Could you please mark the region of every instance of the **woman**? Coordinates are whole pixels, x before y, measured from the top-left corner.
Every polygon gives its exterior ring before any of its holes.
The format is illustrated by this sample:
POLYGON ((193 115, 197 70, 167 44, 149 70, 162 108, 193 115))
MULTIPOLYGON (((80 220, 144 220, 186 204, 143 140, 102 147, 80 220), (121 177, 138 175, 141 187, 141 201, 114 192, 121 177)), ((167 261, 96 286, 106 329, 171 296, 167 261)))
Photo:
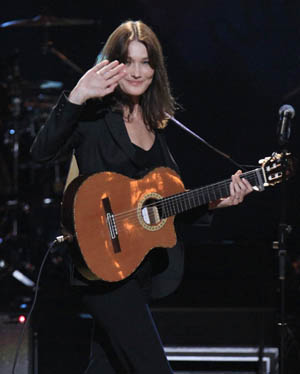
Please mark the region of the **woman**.
MULTIPOLYGON (((49 119, 40 131, 32 147, 32 154, 35 160, 45 162, 53 159, 63 152, 74 150, 80 174, 89 174, 104 171, 114 171, 133 178, 138 178, 157 166, 167 166, 179 171, 166 145, 162 132, 167 122, 166 113, 173 115, 175 108, 175 102, 171 94, 160 43, 151 29, 140 21, 129 21, 122 24, 111 34, 102 51, 100 61, 81 78, 69 95, 62 94, 49 119)), ((91 359, 86 373, 115 373, 166 374, 172 372, 164 353, 160 339, 153 322, 147 303, 150 297, 162 297, 173 291, 181 281, 183 266, 183 250, 179 241, 173 249, 153 251, 130 277, 123 281, 111 284, 99 281, 88 282, 75 272, 75 278, 89 287, 82 287, 83 301, 94 319, 95 327, 91 359)), ((232 178, 230 189, 231 197, 215 202, 196 211, 198 217, 207 212, 208 208, 224 207, 239 204, 252 189, 247 181, 239 178, 239 171, 232 178)))

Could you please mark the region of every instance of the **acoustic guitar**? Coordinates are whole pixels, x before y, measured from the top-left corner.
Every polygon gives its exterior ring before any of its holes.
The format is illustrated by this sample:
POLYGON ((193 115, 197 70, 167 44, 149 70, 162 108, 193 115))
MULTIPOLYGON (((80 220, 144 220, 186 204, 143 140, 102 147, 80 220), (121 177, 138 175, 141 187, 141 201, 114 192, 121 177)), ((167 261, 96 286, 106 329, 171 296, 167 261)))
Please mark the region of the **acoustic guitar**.
MULTIPOLYGON (((80 175, 72 181, 65 192, 62 203, 62 223, 65 230, 74 242, 71 249, 75 265, 80 273, 88 280, 102 280, 110 282, 117 282, 130 276, 141 263, 150 250, 157 247, 173 247, 177 240, 173 223, 175 215, 230 195, 230 179, 191 190, 186 190, 178 174, 172 169, 165 167, 158 167, 140 179, 132 179, 126 176, 112 172, 102 172, 84 176, 80 175)), ((262 191, 265 187, 281 182, 283 177, 282 154, 274 154, 260 161, 261 166, 255 169, 241 174, 241 178, 247 179, 255 190, 262 191)), ((284 174, 286 178, 291 174, 291 157, 289 153, 287 162, 289 166, 284 174)))

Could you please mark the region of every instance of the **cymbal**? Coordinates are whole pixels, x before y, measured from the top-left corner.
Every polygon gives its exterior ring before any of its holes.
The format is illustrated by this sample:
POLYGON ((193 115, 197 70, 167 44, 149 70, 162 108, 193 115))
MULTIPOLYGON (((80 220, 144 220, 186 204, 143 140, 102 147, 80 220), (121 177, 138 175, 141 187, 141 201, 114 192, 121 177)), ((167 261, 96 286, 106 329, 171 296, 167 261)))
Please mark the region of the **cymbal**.
POLYGON ((64 26, 88 25, 96 24, 97 21, 89 19, 82 19, 60 18, 52 16, 39 15, 35 17, 30 19, 13 20, 0 24, 1 29, 2 28, 27 27, 43 27, 64 26))

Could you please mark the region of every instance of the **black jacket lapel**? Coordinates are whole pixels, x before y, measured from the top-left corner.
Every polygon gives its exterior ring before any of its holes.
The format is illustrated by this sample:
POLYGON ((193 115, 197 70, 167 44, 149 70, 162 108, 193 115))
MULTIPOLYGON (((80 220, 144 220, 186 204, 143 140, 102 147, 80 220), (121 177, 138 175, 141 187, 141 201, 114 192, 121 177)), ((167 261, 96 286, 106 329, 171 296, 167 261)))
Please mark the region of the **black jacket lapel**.
POLYGON ((128 156, 133 163, 138 164, 135 155, 135 150, 131 142, 129 137, 122 117, 120 113, 114 112, 108 112, 105 118, 106 124, 111 134, 115 141, 120 147, 128 156))

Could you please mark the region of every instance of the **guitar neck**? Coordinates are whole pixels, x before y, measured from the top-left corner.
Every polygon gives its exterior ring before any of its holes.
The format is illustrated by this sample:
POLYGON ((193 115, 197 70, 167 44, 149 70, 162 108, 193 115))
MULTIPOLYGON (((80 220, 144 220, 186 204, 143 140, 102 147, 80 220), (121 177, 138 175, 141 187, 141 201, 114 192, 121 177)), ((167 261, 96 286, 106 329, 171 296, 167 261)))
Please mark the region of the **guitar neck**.
MULTIPOLYGON (((161 214, 162 218, 166 218, 206 204, 213 201, 230 196, 230 188, 231 178, 223 181, 174 195, 160 200, 161 214)), ((240 175, 240 177, 248 180, 252 187, 256 187, 260 190, 264 189, 264 182, 265 178, 262 168, 258 168, 240 175)))

